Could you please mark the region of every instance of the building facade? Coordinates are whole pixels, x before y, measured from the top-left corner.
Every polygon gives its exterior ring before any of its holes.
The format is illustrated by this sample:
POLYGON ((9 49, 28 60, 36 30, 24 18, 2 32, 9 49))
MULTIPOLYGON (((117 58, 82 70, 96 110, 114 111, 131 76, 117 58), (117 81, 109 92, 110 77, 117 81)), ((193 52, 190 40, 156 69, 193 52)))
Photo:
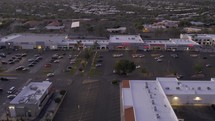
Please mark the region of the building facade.
POLYGON ((180 38, 185 39, 187 39, 192 40, 201 45, 210 45, 215 46, 215 34, 182 34, 181 33, 180 38))
MULTIPOLYGON (((82 49, 87 48, 101 49, 118 50, 173 50, 171 51, 180 50, 195 50, 195 47, 199 46, 200 42, 196 40, 191 38, 191 36, 184 36, 180 38, 176 39, 160 40, 146 40, 141 38, 140 35, 110 35, 109 38, 102 37, 80 36, 71 36, 60 34, 13 34, 0 38, 0 47, 2 48, 13 49, 29 49, 50 50, 54 50, 58 49, 63 50, 82 49)), ((209 45, 213 44, 214 38, 212 39, 210 38, 205 41, 208 42, 210 41, 209 45)))
POLYGON ((198 81, 180 80, 180 81, 176 78, 157 78, 154 81, 150 80, 128 80, 122 81, 120 86, 121 102, 120 100, 121 108, 121 120, 124 121, 179 121, 171 105, 210 105, 215 103, 215 78, 213 78, 209 81, 201 80, 203 81, 198 81))
POLYGON ((27 85, 28 86, 23 87, 22 91, 10 102, 8 106, 8 110, 10 117, 15 118, 22 118, 33 119, 37 117, 51 96, 52 94, 51 88, 52 90, 52 82, 44 81, 42 82, 32 82, 27 85))

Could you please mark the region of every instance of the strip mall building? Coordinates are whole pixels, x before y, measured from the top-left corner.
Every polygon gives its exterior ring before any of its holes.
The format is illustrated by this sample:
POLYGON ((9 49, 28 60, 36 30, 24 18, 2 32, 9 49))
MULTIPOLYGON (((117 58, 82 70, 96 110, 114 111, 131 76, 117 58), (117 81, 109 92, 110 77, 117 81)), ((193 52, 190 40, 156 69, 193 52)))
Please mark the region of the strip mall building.
POLYGON ((107 49, 111 50, 124 49, 129 50, 133 49, 140 50, 174 50, 172 51, 179 50, 195 50, 195 47, 199 47, 199 43, 196 42, 189 38, 167 39, 169 40, 149 40, 141 38, 140 35, 110 35, 109 38, 101 37, 77 37, 60 34, 32 34, 26 33, 24 34, 14 34, 10 35, 0 38, 0 47, 2 48, 15 49, 45 49, 43 50, 49 49, 53 50, 60 49, 64 49, 64 50, 77 48, 78 43, 79 44, 78 48, 89 48, 94 47, 97 49, 107 49))

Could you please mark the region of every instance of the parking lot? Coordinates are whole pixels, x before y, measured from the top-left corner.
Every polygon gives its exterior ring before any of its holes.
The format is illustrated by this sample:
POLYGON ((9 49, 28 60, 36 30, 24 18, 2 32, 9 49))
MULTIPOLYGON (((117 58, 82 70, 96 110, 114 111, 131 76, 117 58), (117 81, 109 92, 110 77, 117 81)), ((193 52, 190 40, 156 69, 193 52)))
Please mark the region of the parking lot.
POLYGON ((131 79, 135 80, 148 79, 154 79, 160 76, 176 76, 181 75, 178 78, 186 80, 190 79, 205 80, 209 80, 210 78, 215 76, 215 65, 213 65, 215 60, 215 54, 211 53, 189 52, 168 52, 154 51, 150 52, 136 51, 138 52, 130 51, 98 51, 97 54, 92 56, 87 62, 83 72, 79 71, 80 65, 73 60, 83 60, 84 54, 83 52, 75 51, 44 51, 32 50, 8 51, 0 50, 7 54, 6 57, 2 57, 1 60, 7 62, 17 54, 21 54, 26 53, 26 56, 21 58, 20 61, 14 62, 14 64, 1 64, 1 77, 11 78, 7 81, 0 81, 0 88, 3 88, 3 92, 1 92, 0 101, 0 109, 4 110, 4 103, 11 101, 6 97, 8 96, 7 91, 10 87, 15 86, 18 92, 25 84, 31 81, 40 81, 49 80, 53 82, 55 89, 65 89, 68 91, 66 97, 56 115, 53 121, 75 121, 79 120, 86 121, 120 121, 120 100, 119 87, 116 85, 112 85, 111 82, 114 79, 125 80, 131 79), (127 59, 132 61, 137 65, 137 69, 133 72, 125 76, 121 76, 113 73, 115 63, 121 59, 127 59), (201 65, 203 69, 200 73, 197 73, 195 69, 195 65, 201 65), (96 67, 92 66, 93 56, 95 56, 95 65, 100 64, 96 67), (91 76, 90 70, 95 67, 95 73, 91 76), (113 57, 114 54, 122 54, 122 57, 113 57), (134 57, 133 54, 143 55, 141 56, 134 57), (48 77, 47 76, 48 73, 54 73, 48 77), (57 54, 57 59, 52 57, 57 54), (177 54, 177 59, 172 55, 177 54), (29 66, 34 62, 33 66, 29 66), (41 59, 36 59, 41 56, 41 59), (162 61, 158 61, 159 58, 162 61), (209 64, 211 66, 205 66, 209 64), (17 70, 21 66, 22 68, 17 70))

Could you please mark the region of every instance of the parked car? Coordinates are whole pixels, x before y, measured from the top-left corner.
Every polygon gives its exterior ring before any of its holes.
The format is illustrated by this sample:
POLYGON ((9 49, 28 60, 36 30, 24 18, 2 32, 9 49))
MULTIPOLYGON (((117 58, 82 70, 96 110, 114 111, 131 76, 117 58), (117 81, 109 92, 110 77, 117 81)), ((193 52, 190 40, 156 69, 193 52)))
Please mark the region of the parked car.
POLYGON ((12 94, 15 93, 16 89, 13 85, 7 92, 8 94, 12 94))
POLYGON ((61 61, 59 60, 55 60, 54 63, 59 63, 61 61))
POLYGON ((44 67, 47 68, 51 67, 51 64, 49 63, 47 64, 45 64, 44 67))
POLYGON ((0 80, 3 81, 8 81, 9 79, 5 77, 1 77, 0 80))
POLYGON ((10 94, 12 95, 8 95, 7 98, 12 100, 13 99, 17 96, 14 94, 10 94))
POLYGON ((29 68, 26 68, 26 67, 21 70, 23 71, 29 71, 29 68))
POLYGON ((162 59, 157 59, 157 62, 162 62, 162 59))
POLYGON ((137 64, 136 69, 138 69, 142 66, 138 65, 137 64))
POLYGON ((211 64, 206 64, 206 67, 211 67, 211 64))
POLYGON ((28 65, 28 67, 33 67, 35 65, 31 63, 31 64, 28 65))
POLYGON ((101 60, 97 60, 97 63, 103 62, 103 60, 99 59, 101 60))
POLYGON ((99 67, 103 65, 99 63, 98 63, 94 66, 99 67))
POLYGON ((26 67, 22 66, 20 66, 15 69, 15 70, 19 71, 24 69, 26 67))
POLYGON ((54 73, 49 73, 48 72, 47 77, 51 77, 54 76, 54 73))
POLYGON ((1 61, 2 64, 7 64, 9 63, 5 61, 1 61))

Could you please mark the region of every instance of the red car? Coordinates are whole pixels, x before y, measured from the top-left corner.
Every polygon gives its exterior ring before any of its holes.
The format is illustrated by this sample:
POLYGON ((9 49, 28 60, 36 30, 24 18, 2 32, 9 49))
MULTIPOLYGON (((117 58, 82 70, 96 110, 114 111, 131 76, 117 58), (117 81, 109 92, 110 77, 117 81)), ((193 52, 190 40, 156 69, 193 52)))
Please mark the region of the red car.
POLYGON ((51 67, 51 64, 45 64, 45 66, 43 67, 47 68, 51 67))

